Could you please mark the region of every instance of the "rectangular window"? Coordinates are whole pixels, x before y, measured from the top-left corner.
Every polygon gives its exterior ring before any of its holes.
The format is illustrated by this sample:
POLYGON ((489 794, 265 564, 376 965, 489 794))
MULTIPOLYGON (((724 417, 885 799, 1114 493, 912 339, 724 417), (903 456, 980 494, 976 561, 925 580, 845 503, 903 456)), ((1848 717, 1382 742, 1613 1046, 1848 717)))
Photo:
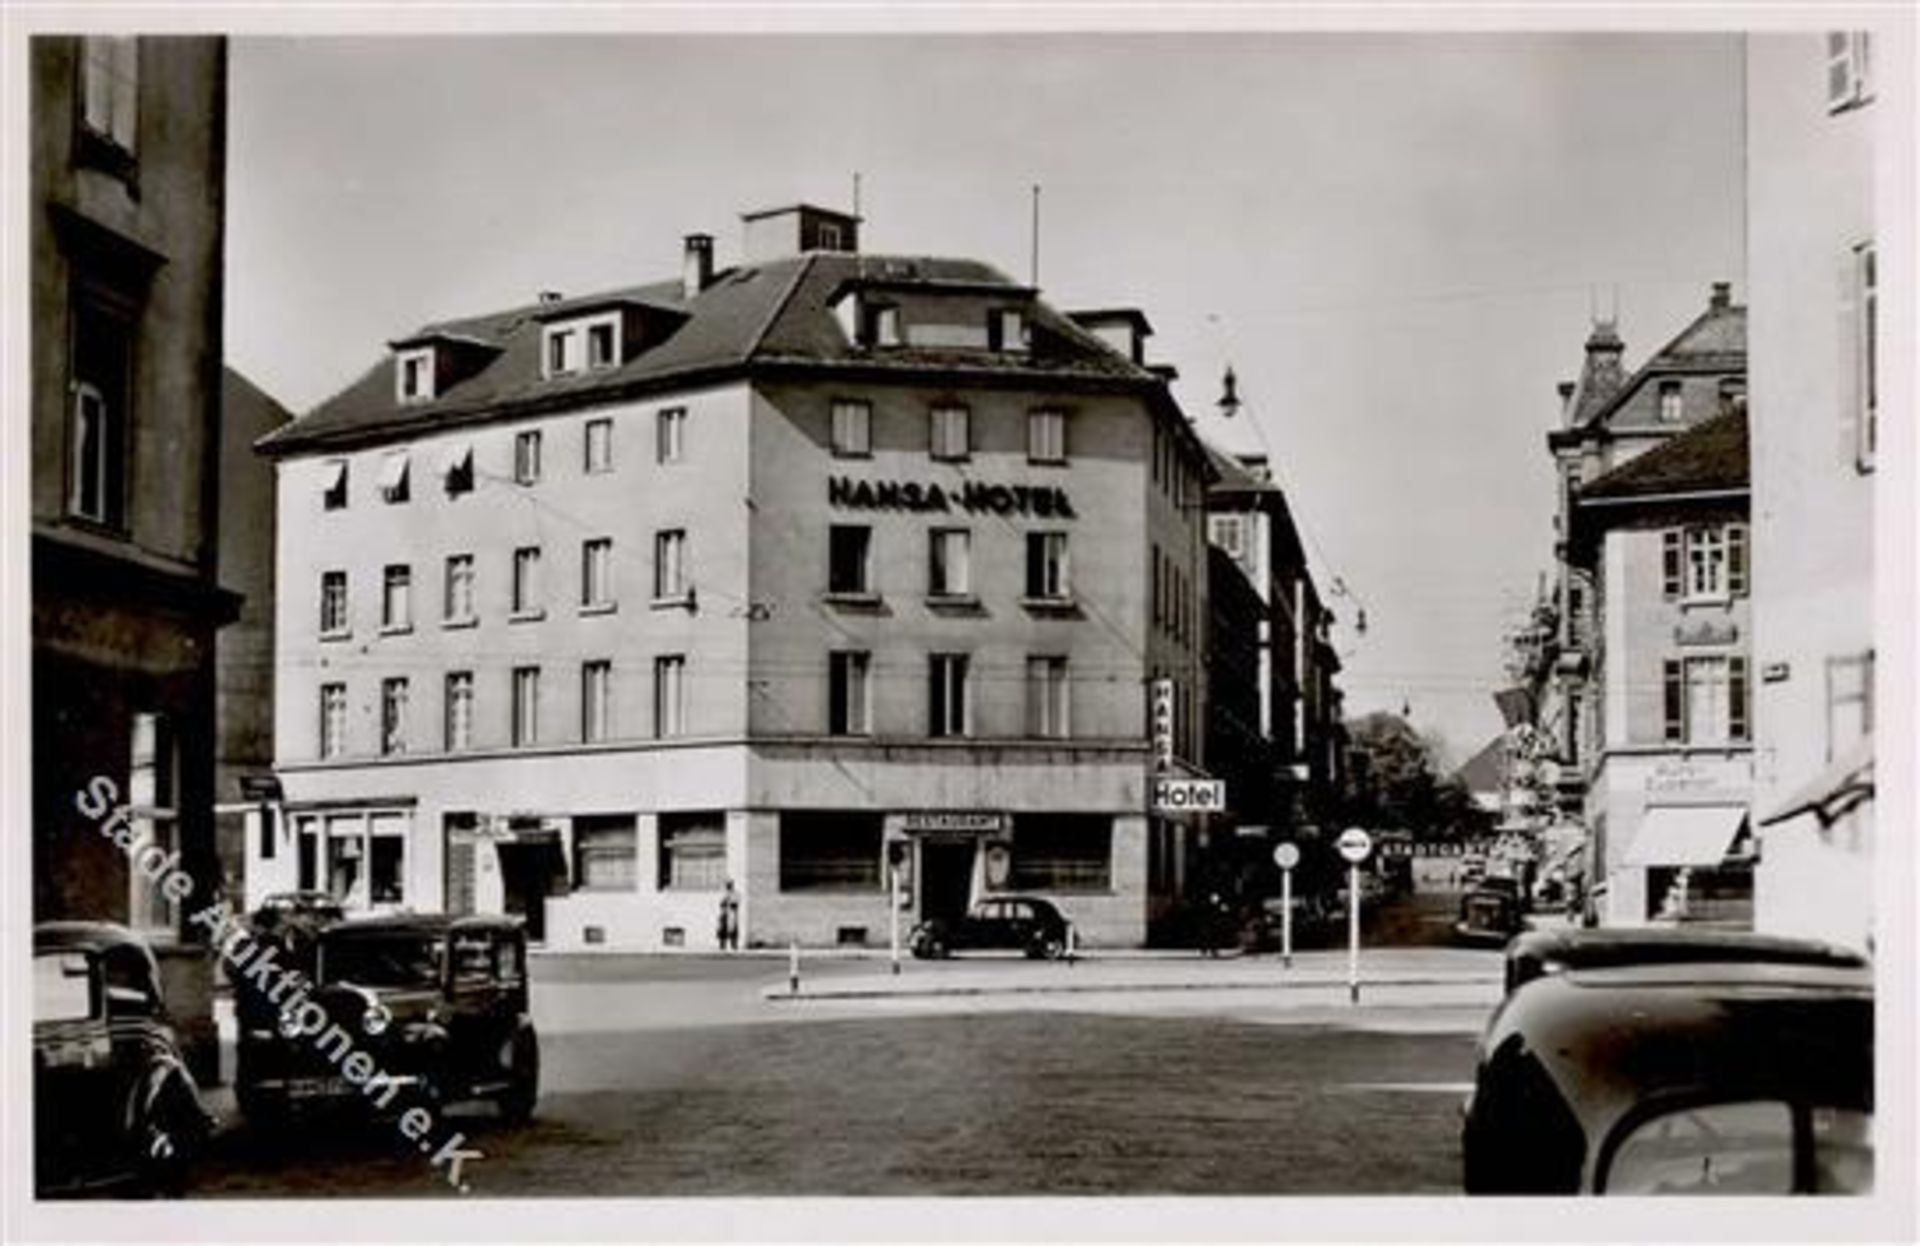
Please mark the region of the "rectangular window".
POLYGON ((971 593, 970 558, 970 531, 966 529, 937 529, 930 531, 929 560, 929 594, 933 596, 965 596, 971 593))
POLYGON ((653 595, 656 600, 674 600, 684 598, 687 593, 686 534, 684 530, 666 530, 656 533, 655 546, 653 595))
POLYGON ((929 669, 929 735, 936 737, 959 737, 967 734, 968 704, 968 654, 930 654, 929 669))
POLYGON ((871 528, 857 525, 831 525, 829 533, 829 575, 828 592, 834 594, 865 594, 871 591, 870 582, 871 528))
POLYGON ((1664 599, 1675 600, 1681 597, 1685 581, 1683 551, 1683 531, 1675 529, 1662 532, 1662 594, 1664 599))
POLYGON ((1065 738, 1069 735, 1068 704, 1068 659, 1062 656, 1029 657, 1027 664, 1027 715, 1029 735, 1042 738, 1065 738))
POLYGON ((403 404, 429 400, 434 397, 433 372, 434 351, 431 347, 399 353, 397 360, 397 399, 403 404))
POLYGON ((1853 327, 1854 355, 1850 366, 1854 369, 1854 398, 1855 465, 1863 472, 1873 470, 1877 445, 1877 271, 1875 247, 1869 242, 1853 250, 1853 300, 1856 322, 1853 327))
POLYGON ((609 367, 618 362, 619 334, 617 321, 610 319, 588 325, 585 330, 587 353, 587 366, 594 369, 609 367))
POLYGON ((518 432, 515 437, 515 455, 514 466, 516 483, 527 485, 537 482, 541 473, 541 434, 537 429, 518 432))
POLYGON ((582 571, 581 606, 586 607, 607 607, 613 605, 612 564, 612 542, 610 538, 594 538, 584 542, 582 548, 582 571))
POLYGON ((374 813, 368 817, 368 850, 369 900, 372 904, 395 905, 402 903, 404 898, 404 861, 408 819, 405 815, 393 813, 374 813))
POLYGON ((384 500, 390 504, 407 502, 410 495, 410 479, 409 456, 404 452, 391 452, 383 457, 378 485, 384 500))
POLYGON ((1014 352, 1027 351, 1029 344, 1029 331, 1025 314, 1020 309, 1002 308, 990 313, 989 328, 990 348, 997 351, 1014 352))
POLYGON ((799 891, 875 892, 881 887, 884 828, 883 815, 861 811, 810 811, 781 813, 779 827, 779 887, 782 892, 799 891))
POLYGON ((348 463, 342 459, 328 462, 323 472, 321 489, 324 510, 343 510, 348 505, 348 463))
POLYGON ((1151 589, 1153 624, 1157 628, 1163 625, 1165 614, 1164 602, 1165 588, 1163 572, 1163 558, 1156 544, 1152 549, 1151 578, 1151 589))
POLYGON ((322 637, 345 635, 349 629, 347 573, 343 570, 331 570, 322 573, 319 626, 322 637))
POLYGON ((871 453, 871 405, 863 401, 835 401, 831 409, 831 448, 834 455, 842 457, 868 457, 871 453))
POLYGON ((443 621, 451 623, 472 621, 474 617, 474 557, 470 554, 450 555, 446 560, 443 611, 443 621))
POLYGON ((1829 113, 1841 112, 1870 101, 1872 97, 1870 35, 1864 31, 1832 31, 1827 35, 1827 100, 1829 113))
POLYGON ((1026 596, 1038 600, 1065 600, 1069 595, 1067 534, 1063 532, 1038 532, 1027 534, 1027 557, 1026 596))
POLYGON ((514 550, 511 607, 515 615, 536 615, 542 610, 543 598, 541 587, 541 551, 539 547, 521 547, 514 550))
POLYGON ((656 458, 658 463, 671 464, 683 461, 687 411, 683 408, 668 408, 659 411, 656 416, 656 458))
POLYGON ((346 715, 346 684, 339 682, 323 684, 320 689, 320 716, 319 753, 322 758, 333 758, 343 755, 345 743, 346 715))
POLYGON ((1686 738, 1686 702, 1683 663, 1677 659, 1668 659, 1663 662, 1663 739, 1670 743, 1684 742, 1686 738))
POLYGON ((888 347, 901 345, 903 340, 900 313, 898 307, 889 304, 869 303, 864 306, 866 321, 865 341, 870 345, 888 347))
POLYGON ((685 674, 686 660, 684 655, 663 655, 656 658, 654 664, 653 713, 654 734, 656 738, 670 738, 683 735, 685 727, 685 674))
POLYGON ((82 121, 87 130, 128 154, 135 152, 137 145, 139 55, 137 38, 127 36, 86 36, 82 40, 82 121))
POLYGON ((1112 820, 1106 817, 1082 815, 1024 815, 1016 818, 1009 886, 1022 891, 1068 892, 1103 892, 1111 889, 1112 820))
MULTIPOLYGON (((173 725, 164 714, 142 712, 132 715, 128 760, 129 768, 128 803, 132 810, 132 827, 136 841, 150 841, 161 855, 169 852, 177 843, 180 750, 173 725)), ((143 870, 129 870, 129 923, 141 929, 173 929, 177 924, 174 898, 162 888, 164 873, 151 875, 143 870)))
POLYGON ((577 327, 549 328, 545 330, 544 375, 548 377, 562 376, 577 371, 581 366, 581 333, 577 327))
POLYGON ((1746 741, 1751 739, 1751 716, 1750 683, 1748 673, 1748 660, 1743 656, 1736 655, 1727 658, 1728 682, 1728 738, 1735 741, 1746 741))
POLYGON ((1874 651, 1869 650, 1858 655, 1828 658, 1826 664, 1827 735, 1826 760, 1830 762, 1844 755, 1857 741, 1873 732, 1874 651))
POLYGON ((72 426, 70 432, 70 479, 68 505, 72 515, 117 529, 124 528, 126 519, 126 464, 130 423, 133 329, 125 319, 78 297, 73 319, 72 364, 72 426))
POLYGON ((404 678, 387 678, 382 681, 381 750, 383 755, 395 755, 406 752, 408 695, 408 680, 404 678))
POLYGON ((930 454, 935 459, 952 461, 968 458, 970 451, 969 410, 965 406, 945 405, 933 407, 930 412, 930 454))
POLYGON ((1686 596, 1689 600, 1724 598, 1727 593, 1726 564, 1726 545, 1724 531, 1717 527, 1695 527, 1686 530, 1686 596))
POLYGON ((1713 745, 1750 739, 1751 716, 1750 689, 1747 661, 1743 656, 1670 658, 1664 662, 1664 737, 1668 742, 1713 745))
POLYGON ((537 744, 539 737, 539 715, 540 669, 536 666, 515 667, 512 673, 512 704, 511 741, 514 747, 525 747, 537 744))
POLYGON ((1676 380, 1663 380, 1659 383, 1658 394, 1658 419, 1664 423, 1677 423, 1682 419, 1683 413, 1681 381, 1676 380))
POLYGON ((637 827, 634 815, 577 815, 572 821, 574 849, 574 890, 630 892, 637 887, 637 827))
POLYGON ((586 742, 600 742, 611 738, 611 661, 596 660, 584 663, 581 669, 581 739, 586 742))
POLYGON ((382 629, 386 631, 405 631, 411 628, 411 582, 410 567, 403 564, 387 565, 384 570, 382 608, 382 629))
POLYGON ((589 420, 585 426, 584 449, 584 471, 589 474, 596 474, 610 471, 612 466, 612 421, 605 418, 589 420))
POLYGON ((1238 558, 1242 555, 1244 536, 1244 526, 1242 516, 1216 516, 1211 519, 1211 539, 1213 544, 1232 557, 1238 558))
POLYGON ((445 748, 449 751, 457 751, 469 748, 473 745, 474 693, 474 677, 471 671, 458 671, 447 674, 445 684, 445 748))
POLYGON ((445 490, 449 497, 455 497, 471 492, 474 487, 473 454, 470 443, 463 443, 448 449, 442 462, 442 472, 445 490))
POLYGON ((868 678, 870 655, 862 651, 834 651, 829 654, 829 733, 835 735, 866 735, 869 731, 868 678))
POLYGON ((1045 409, 1030 411, 1028 423, 1028 459, 1034 463, 1054 464, 1064 463, 1067 458, 1065 413, 1058 410, 1045 409))
POLYGON ((659 888, 664 891, 721 891, 727 879, 724 814, 716 812, 662 813, 659 817, 659 888))
POLYGON ((1748 528, 1743 524, 1733 524, 1726 527, 1727 557, 1727 580, 1728 592, 1733 596, 1747 596, 1750 591, 1749 549, 1748 528))

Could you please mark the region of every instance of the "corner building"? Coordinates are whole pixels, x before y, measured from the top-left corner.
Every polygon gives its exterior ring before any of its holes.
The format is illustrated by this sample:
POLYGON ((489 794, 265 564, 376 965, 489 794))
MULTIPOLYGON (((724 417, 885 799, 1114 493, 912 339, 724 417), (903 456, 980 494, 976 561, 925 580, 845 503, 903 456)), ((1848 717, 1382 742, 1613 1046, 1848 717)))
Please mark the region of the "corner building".
POLYGON ((1005 890, 1053 897, 1089 944, 1134 944, 1179 895, 1193 850, 1186 827, 1147 816, 1147 687, 1157 677, 1175 680, 1177 764, 1199 767, 1207 460, 1158 373, 1144 365, 1138 318, 1084 327, 982 263, 859 255, 856 217, 805 206, 750 216, 745 260, 716 273, 710 237, 689 237, 681 279, 425 327, 331 400, 262 442, 280 477, 275 763, 287 798, 276 833, 249 844, 248 899, 295 886, 331 889, 352 908, 517 912, 549 947, 713 948, 723 885, 736 886, 745 944, 887 945, 890 860, 900 863, 902 927, 1005 890))

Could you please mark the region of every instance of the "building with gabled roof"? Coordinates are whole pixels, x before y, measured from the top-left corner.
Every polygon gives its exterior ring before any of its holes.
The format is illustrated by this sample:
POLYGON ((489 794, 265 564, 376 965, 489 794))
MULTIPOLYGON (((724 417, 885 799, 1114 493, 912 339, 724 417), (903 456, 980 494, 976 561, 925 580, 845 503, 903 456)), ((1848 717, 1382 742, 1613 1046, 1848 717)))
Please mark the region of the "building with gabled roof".
POLYGON ((247 864, 249 893, 321 886, 359 912, 411 908, 518 913, 549 947, 713 948, 723 884, 736 883, 746 943, 887 944, 893 930, 1015 889, 1052 896, 1089 944, 1138 944, 1184 890, 1196 841, 1182 817, 1149 816, 1148 687, 1166 688, 1165 766, 1204 774, 1207 454, 1135 339, 1123 350, 988 265, 965 259, 860 254, 855 217, 806 206, 751 217, 743 262, 716 270, 710 236, 687 238, 680 278, 442 321, 408 333, 344 390, 259 443, 278 469, 280 534, 275 744, 289 821, 247 864))

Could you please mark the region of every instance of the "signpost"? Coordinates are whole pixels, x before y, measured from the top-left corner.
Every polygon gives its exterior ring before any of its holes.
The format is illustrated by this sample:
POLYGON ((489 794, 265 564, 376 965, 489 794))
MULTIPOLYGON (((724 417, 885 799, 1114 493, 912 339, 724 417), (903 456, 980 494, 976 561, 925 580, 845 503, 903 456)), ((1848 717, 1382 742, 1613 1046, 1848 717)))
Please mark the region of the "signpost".
POLYGON ((1292 908, 1292 882, 1293 870, 1299 862, 1300 854, 1298 846, 1289 841, 1276 846, 1273 853, 1273 859, 1282 872, 1282 939, 1283 967, 1291 967, 1293 913, 1292 908))
POLYGON ((1372 848, 1372 839, 1364 829, 1353 827, 1343 832, 1336 842, 1337 851, 1349 864, 1348 886, 1349 900, 1349 975, 1350 1003, 1358 1004, 1359 996, 1360 887, 1359 882, 1359 864, 1365 860, 1372 848))

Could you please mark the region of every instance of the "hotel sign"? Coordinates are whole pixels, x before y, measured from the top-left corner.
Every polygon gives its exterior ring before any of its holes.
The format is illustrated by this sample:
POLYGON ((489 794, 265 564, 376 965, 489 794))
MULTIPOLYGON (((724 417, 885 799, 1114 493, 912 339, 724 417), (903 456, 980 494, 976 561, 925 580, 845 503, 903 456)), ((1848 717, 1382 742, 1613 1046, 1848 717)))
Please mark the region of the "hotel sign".
POLYGON ((835 475, 828 480, 829 503, 835 507, 858 510, 893 510, 950 512, 957 508, 969 513, 1046 518, 1077 518, 1065 489, 1055 486, 1006 485, 969 481, 948 489, 937 483, 856 480, 835 475))
POLYGON ((1152 680, 1150 702, 1150 720, 1154 769, 1161 772, 1170 771, 1174 766, 1175 696, 1174 680, 1165 678, 1152 680))

